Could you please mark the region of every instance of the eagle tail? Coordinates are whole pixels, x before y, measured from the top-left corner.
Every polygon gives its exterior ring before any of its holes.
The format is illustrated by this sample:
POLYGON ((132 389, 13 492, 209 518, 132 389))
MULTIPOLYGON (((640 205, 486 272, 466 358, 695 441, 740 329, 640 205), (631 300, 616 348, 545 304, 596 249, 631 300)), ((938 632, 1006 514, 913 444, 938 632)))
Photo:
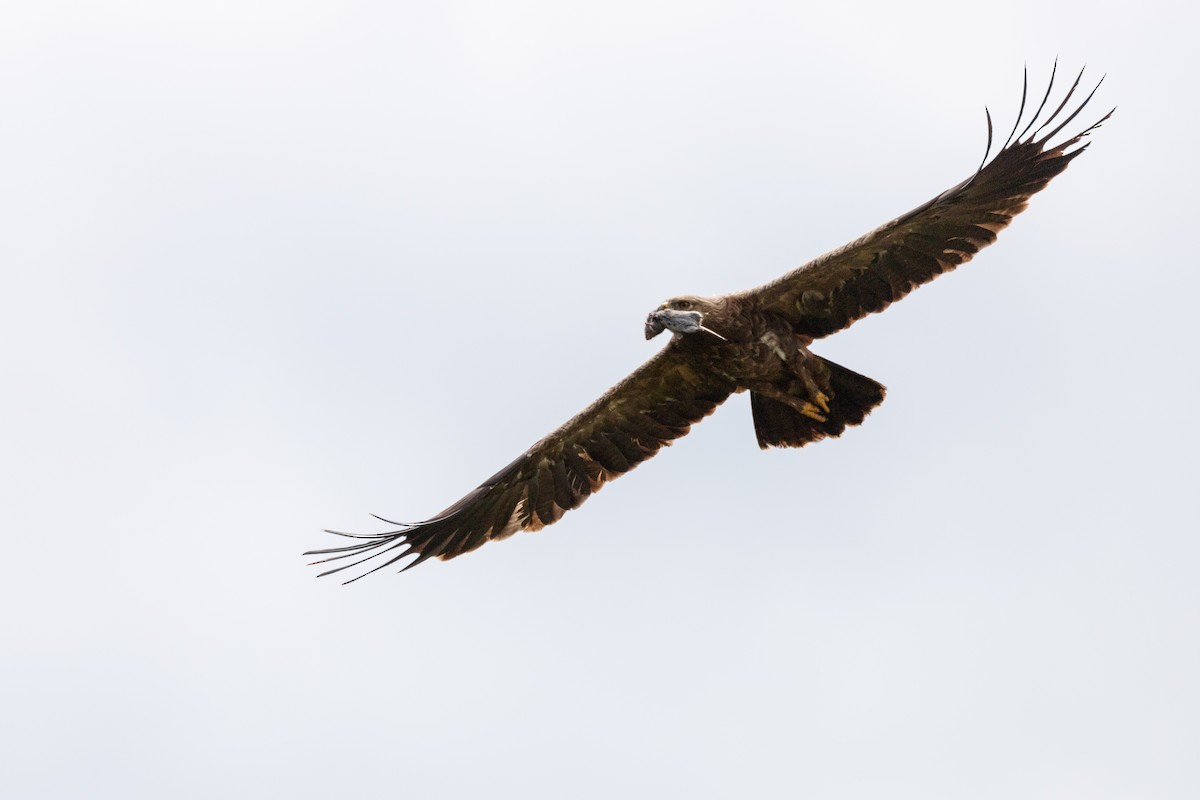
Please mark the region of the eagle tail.
POLYGON ((831 394, 828 413, 824 422, 805 415, 781 402, 751 391, 751 404, 757 440, 762 449, 773 447, 800 447, 827 437, 837 437, 845 431, 846 427, 861 424, 869 412, 883 401, 886 390, 884 386, 873 380, 825 359, 820 359, 829 371, 831 394))

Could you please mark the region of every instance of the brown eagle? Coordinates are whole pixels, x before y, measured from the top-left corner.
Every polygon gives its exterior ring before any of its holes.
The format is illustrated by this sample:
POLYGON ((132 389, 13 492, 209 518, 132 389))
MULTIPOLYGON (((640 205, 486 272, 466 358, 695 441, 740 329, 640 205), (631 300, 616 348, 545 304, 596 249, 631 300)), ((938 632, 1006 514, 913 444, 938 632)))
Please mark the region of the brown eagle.
POLYGON ((326 556, 315 564, 351 557, 352 563, 321 573, 325 576, 383 556, 382 561, 352 581, 413 555, 405 570, 433 557, 447 560, 523 530, 535 531, 551 524, 603 487, 686 433, 732 394, 748 390, 759 447, 801 447, 859 424, 886 395, 883 385, 812 353, 808 346, 907 295, 910 291, 965 262, 990 243, 1047 183, 1087 147, 1079 142, 1114 112, 1058 145, 1047 144, 1084 109, 1101 83, 1054 127, 1042 134, 1059 118, 1079 87, 1082 71, 1057 107, 1035 130, 1053 90, 1055 69, 1040 105, 1019 135, 1028 93, 1027 77, 1016 124, 991 162, 992 122, 988 112, 988 141, 983 163, 971 178, 862 237, 760 287, 718 297, 679 296, 666 301, 649 314, 644 327, 647 340, 668 329, 673 335, 665 348, 596 401, 434 518, 414 523, 391 523, 398 529, 376 534, 331 533, 363 541, 348 546, 306 552, 326 556))

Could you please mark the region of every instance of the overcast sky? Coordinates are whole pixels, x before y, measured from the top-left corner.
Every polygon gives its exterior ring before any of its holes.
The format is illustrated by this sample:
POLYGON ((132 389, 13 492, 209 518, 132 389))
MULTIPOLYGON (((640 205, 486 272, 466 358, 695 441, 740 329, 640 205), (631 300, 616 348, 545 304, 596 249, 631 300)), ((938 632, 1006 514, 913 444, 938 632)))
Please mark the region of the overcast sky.
POLYGON ((4 377, 0 493, 7 536, 0 729, 5 794, 13 797, 814 798, 1192 798, 1200 796, 1200 542, 1197 538, 1196 195, 1195 21, 1180 3, 619 3, 9 2, 0 11, 0 363, 4 377), (1019 102, 1023 64, 1040 90, 1056 55, 1065 70, 1110 75, 1081 126, 1119 104, 1089 150, 973 263, 813 349, 890 387, 887 401, 859 429, 803 450, 758 451, 746 395, 736 396, 685 438, 546 531, 344 587, 304 566, 301 550, 337 544, 320 529, 382 530, 370 515, 419 520, 444 508, 640 364, 664 343, 643 341, 644 315, 669 295, 721 293, 760 284, 916 205, 970 174, 984 151, 986 104, 1005 134, 1019 102))

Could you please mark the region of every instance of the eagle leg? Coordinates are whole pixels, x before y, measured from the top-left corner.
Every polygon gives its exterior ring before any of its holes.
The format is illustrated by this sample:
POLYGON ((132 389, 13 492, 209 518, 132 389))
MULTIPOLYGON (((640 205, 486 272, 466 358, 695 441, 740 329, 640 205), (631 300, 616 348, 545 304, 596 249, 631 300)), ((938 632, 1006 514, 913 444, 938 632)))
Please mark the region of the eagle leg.
MULTIPOLYGON (((826 415, 830 413, 829 401, 836 395, 831 385, 830 372, 824 359, 814 355, 803 345, 797 348, 791 365, 793 371, 803 384, 806 393, 814 411, 818 409, 826 415)), ((809 416, 813 415, 801 409, 797 409, 809 416)), ((817 420, 824 422, 824 417, 817 420)))
POLYGON ((750 390, 755 429, 760 447, 799 447, 822 438, 839 436, 849 426, 860 424, 868 413, 884 399, 885 389, 879 383, 817 356, 812 356, 809 365, 816 368, 818 382, 824 377, 829 389, 817 389, 830 408, 823 412, 816 404, 805 382, 799 378, 783 383, 754 383, 745 387, 750 390))
POLYGON ((768 387, 758 389, 764 396, 771 397, 791 407, 800 413, 818 422, 826 422, 830 409, 829 403, 835 394, 830 382, 830 372, 822 358, 812 355, 807 346, 812 340, 798 335, 780 335, 775 331, 768 331, 759 338, 761 342, 769 347, 790 369, 803 385, 803 392, 799 392, 795 385, 782 388, 768 387), (797 399, 802 394, 808 398, 802 403, 797 399))

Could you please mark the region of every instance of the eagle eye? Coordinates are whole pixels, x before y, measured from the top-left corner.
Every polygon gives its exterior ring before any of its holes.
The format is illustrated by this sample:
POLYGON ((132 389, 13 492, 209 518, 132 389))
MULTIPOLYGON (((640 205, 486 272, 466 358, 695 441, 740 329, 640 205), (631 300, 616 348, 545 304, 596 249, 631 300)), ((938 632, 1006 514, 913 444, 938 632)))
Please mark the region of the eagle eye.
POLYGON ((691 308, 693 304, 692 305, 691 301, 681 299, 673 301, 672 307, 678 310, 687 310, 691 308))

